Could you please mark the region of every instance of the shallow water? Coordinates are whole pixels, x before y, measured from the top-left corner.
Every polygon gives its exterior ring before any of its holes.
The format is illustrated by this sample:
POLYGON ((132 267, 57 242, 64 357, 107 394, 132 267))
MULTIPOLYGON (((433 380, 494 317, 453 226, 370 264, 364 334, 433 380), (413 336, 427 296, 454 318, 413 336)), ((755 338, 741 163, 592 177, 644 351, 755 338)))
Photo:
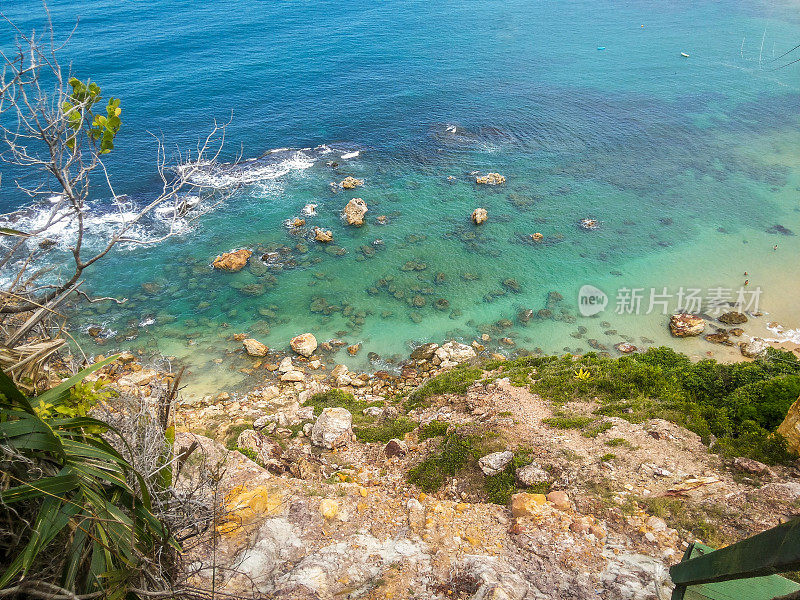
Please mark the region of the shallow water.
MULTIPOLYGON (((670 342, 662 314, 616 315, 616 294, 623 287, 644 289, 644 313, 651 288, 731 288, 763 289, 760 308, 792 329, 800 325, 793 299, 798 289, 798 236, 766 232, 777 224, 798 233, 800 63, 776 71, 773 59, 800 40, 800 14, 793 3, 631 3, 602 6, 588 2, 380 3, 246 3, 230 0, 199 9, 192 2, 133 4, 92 0, 80 5, 85 15, 70 48, 77 74, 90 73, 107 94, 123 98, 125 123, 111 167, 122 188, 140 202, 155 190, 150 129, 183 144, 232 111, 228 156, 261 157, 207 179, 216 186, 236 181, 243 186, 191 231, 153 248, 121 248, 86 278, 92 293, 129 297, 128 304, 84 307, 77 322, 102 325, 109 339, 101 347, 79 335, 87 353, 127 346, 177 356, 191 363, 196 388, 236 386, 244 360, 213 361, 238 346, 226 338, 242 330, 279 349, 301 331, 363 344, 358 357, 336 356, 353 367, 378 369, 405 355, 414 343, 430 340, 513 337, 517 346, 551 352, 589 350, 589 338, 609 348, 625 339, 639 346, 670 342), (307 203, 318 204, 308 223, 333 230, 335 243, 326 246, 289 232, 282 222, 300 214, 307 203), (237 274, 214 272, 209 265, 217 254, 243 245, 257 250, 249 268, 237 274), (577 315, 577 293, 582 284, 594 284, 610 296, 609 308, 593 319, 577 315), (356 229, 343 225, 338 213, 351 197, 362 197, 369 206, 366 226, 356 229), (477 186, 474 172, 505 174, 504 186, 477 186), (350 193, 329 187, 349 174, 366 181, 350 193), (282 249, 281 268, 254 260, 266 251, 282 249), (488 208, 489 222, 476 228, 468 216, 476 206, 488 208), (524 309, 549 309, 552 316, 519 322, 524 309), (582 230, 577 223, 587 216, 600 221, 597 231, 582 230), (529 241, 533 232, 543 233, 543 244, 529 241), (548 303, 554 290, 565 299, 548 303)), ((695 339, 676 343, 688 353, 731 355, 731 350, 695 339)), ((57 25, 65 25, 75 13, 74 2, 51 2, 57 25)), ((36 3, 26 0, 10 6, 10 16, 28 22, 36 3)), ((23 201, 6 185, 0 200, 7 210, 23 201)), ((759 320, 748 333, 769 333, 759 320)))

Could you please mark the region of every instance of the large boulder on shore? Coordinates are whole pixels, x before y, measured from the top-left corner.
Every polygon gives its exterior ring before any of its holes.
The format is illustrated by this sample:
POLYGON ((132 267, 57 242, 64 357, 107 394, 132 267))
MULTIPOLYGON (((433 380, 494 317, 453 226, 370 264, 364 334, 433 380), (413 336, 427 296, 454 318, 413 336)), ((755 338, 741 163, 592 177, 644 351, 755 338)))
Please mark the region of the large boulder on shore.
POLYGON ((352 414, 344 408, 338 407, 331 408, 325 408, 314 424, 312 429, 311 440, 314 445, 328 449, 333 449, 339 447, 346 446, 350 440, 353 434, 352 427, 352 414))
POLYGON ((475 349, 470 346, 453 341, 450 341, 435 350, 434 354, 442 363, 449 361, 455 363, 465 362, 477 356, 475 349))
POLYGON ((270 466, 277 465, 282 453, 282 448, 278 443, 267 436, 252 429, 247 429, 241 433, 237 439, 237 447, 249 450, 255 453, 259 462, 264 466, 270 466))
POLYGON ((748 341, 739 343, 740 353, 747 358, 757 358, 765 355, 769 346, 767 342, 761 338, 756 337, 748 341))
POLYGON ((216 257, 212 264, 215 269, 231 272, 236 272, 245 267, 252 252, 248 249, 242 248, 237 250, 222 254, 216 257))
POLYGON ((317 347, 317 341, 314 335, 310 333, 304 333, 295 337, 290 340, 290 348, 298 354, 305 357, 309 357, 313 354, 317 347))
POLYGON ((495 452, 481 457, 478 463, 479 467, 484 474, 488 476, 492 476, 502 472, 513 459, 513 452, 509 451, 502 452, 495 452))
POLYGON ((361 227, 364 222, 364 215, 368 212, 368 208, 364 200, 360 198, 352 198, 342 211, 342 216, 348 225, 361 227))
POLYGON ((248 339, 243 340, 243 345, 248 355, 258 357, 262 357, 267 355, 268 351, 268 347, 262 343, 257 340, 250 338, 246 338, 248 339))
POLYGON ((705 330, 705 322, 701 317, 685 313, 679 313, 671 316, 669 322, 669 328, 672 335, 676 337, 691 337, 700 335, 705 330))

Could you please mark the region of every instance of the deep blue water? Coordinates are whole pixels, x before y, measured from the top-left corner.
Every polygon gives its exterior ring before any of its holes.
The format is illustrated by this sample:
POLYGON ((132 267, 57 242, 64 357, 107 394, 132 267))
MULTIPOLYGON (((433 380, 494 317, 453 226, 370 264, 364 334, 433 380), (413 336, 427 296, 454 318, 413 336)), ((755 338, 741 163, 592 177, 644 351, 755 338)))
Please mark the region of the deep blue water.
MULTIPOLYGON (((80 313, 115 333, 105 345, 137 345, 174 354, 213 353, 234 346, 222 341, 234 330, 246 330, 280 348, 292 334, 311 329, 322 338, 339 335, 385 357, 405 351, 410 340, 514 334, 521 344, 556 351, 586 348, 565 335, 575 329, 574 318, 503 330, 491 324, 524 308, 543 309, 549 290, 571 298, 582 283, 623 277, 642 280, 667 268, 686 278, 699 278, 695 268, 669 269, 674 253, 694 247, 705 257, 732 241, 717 234, 770 241, 765 229, 776 223, 798 230, 800 64, 774 69, 800 54, 772 60, 800 41, 800 12, 795 2, 454 2, 272 2, 224 0, 202 5, 187 1, 114 2, 49 2, 57 32, 65 34, 79 16, 79 26, 64 54, 78 77, 96 80, 106 95, 122 98, 124 126, 109 164, 118 189, 141 201, 157 188, 152 133, 183 149, 193 144, 214 120, 229 121, 225 158, 256 158, 273 148, 314 149, 279 153, 251 166, 246 185, 191 233, 151 249, 122 249, 87 276, 88 289, 132 298, 123 309, 91 307, 80 313), (293 268, 265 273, 259 265, 235 275, 209 272, 208 264, 215 254, 244 245, 264 250, 286 245, 294 258, 293 268), (313 223, 332 229, 344 255, 289 235, 281 223, 311 202, 319 205, 313 223), (356 194, 371 206, 367 226, 347 230, 337 218, 340 208, 356 194), (509 178, 504 186, 490 189, 474 185, 473 171, 499 171, 509 178), (333 193, 328 184, 350 174, 366 179, 357 194, 333 193), (490 209, 490 223, 476 231, 467 218, 477 205, 490 209), (575 225, 586 215, 601 219, 601 230, 586 234, 575 225), (311 302, 321 297, 340 310, 310 313, 311 302), (400 269, 409 259, 429 266, 419 273, 400 269), (150 298, 140 286, 157 281, 161 293, 150 298), (548 243, 533 246, 526 237, 540 230, 548 243), (515 278, 522 290, 510 293, 501 281, 515 278), (449 301, 446 312, 432 307, 438 297, 449 301), (378 226, 372 218, 388 214, 390 225, 378 226), (412 304, 418 294, 426 299, 423 308, 412 304)), ((1 1, 0 9, 24 30, 42 26, 40 3, 29 0, 1 1)), ((14 172, 3 166, 2 209, 11 210, 26 201, 7 183, 14 172)), ((628 326, 628 336, 651 335, 651 322, 628 326)), ((759 261, 745 249, 741 260, 759 261)))

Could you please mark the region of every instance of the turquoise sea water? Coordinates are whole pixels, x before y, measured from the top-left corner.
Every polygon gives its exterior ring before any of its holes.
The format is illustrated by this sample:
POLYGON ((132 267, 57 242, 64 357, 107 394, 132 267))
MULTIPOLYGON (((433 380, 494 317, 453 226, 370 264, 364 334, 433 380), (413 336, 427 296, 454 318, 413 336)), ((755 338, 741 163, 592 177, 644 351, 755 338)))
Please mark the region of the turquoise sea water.
MULTIPOLYGON (((142 203, 157 189, 152 132, 183 148, 196 141, 215 119, 230 120, 225 159, 245 158, 239 167, 208 173, 207 184, 240 183, 235 193, 187 233, 152 248, 120 248, 88 275, 86 287, 96 294, 128 297, 126 305, 81 306, 80 323, 101 325, 108 339, 99 347, 87 336, 77 336, 88 353, 131 347, 180 357, 190 363, 197 381, 235 386, 247 361, 230 355, 232 332, 248 332, 272 347, 283 348, 291 336, 310 330, 321 340, 336 337, 364 346, 358 357, 337 356, 357 368, 382 368, 406 354, 413 343, 454 337, 468 342, 488 332, 494 349, 500 337, 512 337, 518 346, 550 352, 585 351, 591 338, 608 347, 626 339, 640 346, 667 341, 664 316, 614 314, 618 288, 740 287, 746 269, 752 286, 763 286, 762 305, 794 328, 790 297, 798 291, 798 236, 773 233, 775 224, 800 233, 800 63, 776 71, 800 52, 772 60, 800 41, 800 6, 795 2, 436 2, 213 2, 91 2, 49 2, 57 29, 67 32, 77 14, 81 22, 67 49, 75 74, 97 80, 106 94, 122 98, 124 126, 109 166, 118 188, 142 203), (335 244, 324 246, 283 226, 309 203, 318 205, 308 224, 333 230, 335 244), (577 315, 577 291, 584 283, 598 286, 611 297, 608 310, 592 319, 577 315), (257 250, 248 268, 237 274, 214 272, 208 265, 218 253, 244 246, 257 250), (340 209, 355 196, 369 204, 366 226, 348 229, 339 218, 340 209), (477 186, 474 172, 506 175, 504 186, 477 186), (355 191, 334 191, 330 185, 349 175, 365 180, 355 191), (476 229, 468 218, 475 207, 487 207, 490 221, 476 229), (577 225, 585 216, 599 220, 599 230, 586 232, 577 225), (267 251, 279 251, 278 265, 255 260, 267 251), (525 310, 551 310, 526 322, 518 316, 525 310), (529 241, 533 232, 543 233, 543 244, 529 241)), ((0 1, 1 10, 24 29, 42 25, 37 1, 0 1)), ((2 210, 19 208, 24 201, 9 184, 0 188, 2 210)), ((682 347, 692 352, 723 351, 705 342, 692 340, 682 347)))

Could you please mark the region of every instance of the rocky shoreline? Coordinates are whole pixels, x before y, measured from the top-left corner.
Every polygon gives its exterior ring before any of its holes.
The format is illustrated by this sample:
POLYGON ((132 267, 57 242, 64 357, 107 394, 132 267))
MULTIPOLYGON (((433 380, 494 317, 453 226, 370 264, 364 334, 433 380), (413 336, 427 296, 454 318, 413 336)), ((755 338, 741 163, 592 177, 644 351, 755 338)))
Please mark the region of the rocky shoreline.
MULTIPOLYGON (((320 343, 309 332, 291 340, 288 352, 274 352, 253 338, 235 335, 248 369, 264 375, 265 382, 244 393, 225 393, 181 400, 175 411, 176 449, 200 446, 205 467, 216 464, 221 515, 204 542, 187 553, 187 564, 198 584, 209 585, 212 565, 225 567, 217 573, 219 589, 235 594, 254 590, 275 598, 331 599, 336 597, 513 599, 656 598, 669 592, 667 569, 696 537, 688 531, 706 527, 708 535, 729 541, 753 534, 795 514, 800 494, 796 467, 770 467, 749 459, 725 460, 709 452, 697 435, 659 418, 636 424, 609 416, 592 436, 548 425, 558 413, 549 401, 515 384, 504 374, 503 357, 495 354, 490 368, 481 356, 489 353, 480 343, 426 343, 415 349, 397 373, 357 373, 328 359, 347 344, 336 339, 320 343), (444 474, 441 489, 425 492, 408 475, 441 450, 454 430, 475 441, 476 463, 470 470, 444 474), (487 500, 484 482, 508 472, 518 491, 501 505, 487 500), (408 402, 443 376, 453 377, 468 370, 475 375, 456 393, 434 389, 426 402, 408 402), (684 512, 673 514, 678 499, 684 512)), ((175 375, 144 366, 129 352, 99 374, 120 391, 153 398, 175 375)), ((576 405, 559 408, 580 416, 587 408, 576 405)))

